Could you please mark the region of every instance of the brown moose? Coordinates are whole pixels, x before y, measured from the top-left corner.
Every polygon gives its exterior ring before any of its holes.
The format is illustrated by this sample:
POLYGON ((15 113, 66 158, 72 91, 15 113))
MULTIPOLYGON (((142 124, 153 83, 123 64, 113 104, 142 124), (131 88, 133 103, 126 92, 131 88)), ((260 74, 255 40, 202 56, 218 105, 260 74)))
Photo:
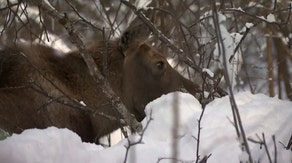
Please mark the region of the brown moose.
MULTIPOLYGON (((17 49, 8 48, 0 52, 0 128, 10 132, 14 132, 18 133, 27 128, 44 128, 50 126, 65 127, 71 129, 81 136, 82 140, 92 142, 98 138, 122 126, 119 121, 120 116, 103 94, 99 86, 91 77, 84 61, 77 51, 67 53, 63 53, 52 48, 36 44, 32 44, 20 43, 17 49), (89 110, 79 106, 81 100, 89 110)), ((171 67, 164 56, 154 48, 142 42, 133 43, 125 48, 120 48, 118 41, 110 41, 106 46, 102 41, 91 44, 86 47, 87 51, 92 55, 99 69, 103 69, 106 62, 107 71, 103 74, 117 95, 121 97, 123 102, 129 111, 140 121, 144 118, 144 109, 146 104, 156 98, 164 94, 184 88, 195 96, 200 90, 199 86, 184 78, 171 67), (105 63, 104 57, 106 53, 107 59, 105 63)))

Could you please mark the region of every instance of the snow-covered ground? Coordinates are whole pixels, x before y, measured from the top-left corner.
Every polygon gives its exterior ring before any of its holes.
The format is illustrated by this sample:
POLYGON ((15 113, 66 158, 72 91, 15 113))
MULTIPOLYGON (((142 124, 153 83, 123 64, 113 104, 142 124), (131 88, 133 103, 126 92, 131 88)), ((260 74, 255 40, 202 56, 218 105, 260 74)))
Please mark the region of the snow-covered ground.
MULTIPOLYGON (((98 162, 105 163, 119 163, 124 162, 133 163, 172 162, 174 157, 180 162, 195 162, 196 158, 198 124, 198 120, 202 111, 200 104, 194 97, 189 94, 175 92, 161 97, 147 105, 146 111, 146 117, 142 122, 145 130, 142 134, 142 137, 136 134, 129 137, 129 139, 124 139, 112 147, 104 148, 98 145, 81 142, 79 136, 67 129, 59 129, 52 127, 43 130, 35 129, 26 130, 21 134, 12 136, 0 142, 0 163, 7 163, 94 163, 98 162)), ((284 149, 284 145, 287 145, 292 133, 292 103, 289 101, 283 101, 260 94, 254 95, 248 92, 242 92, 235 95, 247 137, 256 141, 263 140, 262 133, 264 134, 269 153, 273 162, 275 158, 275 147, 277 152, 277 162, 282 163, 292 163, 292 151, 284 149), (272 139, 272 134, 276 137, 275 146, 272 139)), ((199 153, 201 157, 210 156, 207 163, 220 163, 224 162, 237 163, 248 159, 243 151, 242 153, 232 122, 233 120, 228 97, 224 97, 216 100, 208 104, 203 115, 201 126, 200 142, 199 153)), ((269 162, 264 146, 249 141, 249 146, 254 160, 261 162, 269 162)))

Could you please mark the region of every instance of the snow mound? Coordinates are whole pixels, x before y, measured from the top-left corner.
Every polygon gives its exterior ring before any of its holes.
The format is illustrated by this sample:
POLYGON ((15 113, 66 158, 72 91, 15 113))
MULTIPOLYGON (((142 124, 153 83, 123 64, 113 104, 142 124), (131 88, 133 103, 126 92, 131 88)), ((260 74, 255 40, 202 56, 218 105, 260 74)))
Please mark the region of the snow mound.
MULTIPOLYGON (((148 104, 145 111, 146 117, 142 122, 144 129, 143 133, 133 135, 126 139, 121 140, 118 144, 108 148, 103 148, 97 145, 81 142, 80 138, 70 130, 51 127, 43 130, 35 129, 26 130, 19 135, 15 134, 8 138, 0 142, 0 163, 7 163, 88 163, 103 162, 118 163, 122 162, 133 163, 172 162, 174 157, 179 162, 195 162, 197 149, 198 127, 198 120, 202 112, 201 106, 197 100, 189 94, 178 92, 174 92, 163 96, 148 104), (173 155, 175 148, 177 152, 173 155)), ((276 137, 277 162, 286 163, 292 163, 292 152, 283 147, 287 145, 292 133, 292 103, 289 101, 284 101, 269 97, 260 94, 254 95, 248 92, 241 92, 235 96, 245 131, 248 139, 258 141, 262 138, 262 133, 264 133, 271 160, 275 159, 274 143, 272 140, 272 134, 276 137)), ((199 153, 200 157, 209 156, 208 163, 215 163, 228 162, 235 163, 247 160, 246 153, 241 151, 240 145, 233 124, 232 113, 228 97, 215 100, 206 106, 201 123, 201 128, 199 153)), ((262 145, 249 141, 252 156, 255 162, 269 162, 265 149, 262 145)))
POLYGON ((3 163, 54 163, 52 162, 61 163, 87 162, 91 159, 89 155, 94 155, 95 152, 101 151, 104 147, 92 144, 86 143, 81 142, 81 138, 73 132, 67 129, 59 129, 55 127, 50 127, 43 130, 38 129, 34 129, 24 130, 20 135, 14 134, 10 137, 5 140, 0 142, 0 162, 3 163))
MULTIPOLYGON (((289 101, 283 101, 276 98, 271 98, 261 94, 253 95, 249 92, 243 92, 236 94, 236 101, 240 114, 247 138, 258 141, 259 139, 263 140, 262 135, 264 133, 267 144, 272 160, 274 160, 274 145, 272 139, 272 135, 275 135, 277 150, 277 158, 278 162, 288 163, 292 161, 292 152, 285 149, 281 143, 287 145, 289 139, 292 134, 292 125, 291 121, 292 117, 292 103, 289 101)), ((202 123, 201 137, 202 136, 201 142, 202 147, 200 150, 202 155, 207 155, 212 154, 208 162, 216 163, 225 162, 232 162, 247 161, 247 157, 242 157, 246 154, 241 151, 240 146, 233 123, 232 113, 229 101, 229 97, 223 97, 225 98, 218 99, 209 104, 206 109, 202 123)), ((264 146, 248 141, 253 158, 257 162, 269 162, 264 146)))
POLYGON ((165 141, 171 141, 173 137, 177 138, 181 137, 185 135, 195 127, 193 125, 189 126, 192 122, 196 122, 196 112, 201 112, 201 104, 192 95, 185 93, 178 92, 174 92, 167 95, 164 95, 160 98, 153 101, 147 105, 145 110, 146 118, 142 122, 143 127, 146 128, 147 124, 149 123, 147 130, 145 130, 144 135, 158 140, 165 141), (163 132, 163 135, 159 134, 163 132))

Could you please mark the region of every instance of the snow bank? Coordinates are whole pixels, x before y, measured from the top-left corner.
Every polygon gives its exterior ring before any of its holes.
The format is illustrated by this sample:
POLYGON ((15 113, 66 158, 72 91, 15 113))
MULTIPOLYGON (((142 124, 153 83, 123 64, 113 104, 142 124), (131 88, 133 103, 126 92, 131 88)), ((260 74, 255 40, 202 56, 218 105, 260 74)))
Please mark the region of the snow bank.
MULTIPOLYGON (((201 107, 197 100, 189 94, 176 92, 165 95, 148 104, 145 111, 147 116, 142 122, 144 129, 142 136, 137 134, 131 136, 127 139, 122 140, 117 144, 109 148, 104 148, 100 146, 81 142, 81 140, 76 134, 69 130, 52 127, 42 130, 34 129, 26 130, 20 135, 15 134, 8 138, 0 142, 0 162, 3 163, 60 163, 85 163, 102 162, 119 163, 125 160, 129 163, 140 162, 144 163, 159 162, 172 162, 174 148, 177 149, 176 159, 181 161, 190 162, 196 160, 196 156, 198 123, 198 119, 201 113, 201 107)), ((292 103, 288 101, 282 101, 275 98, 270 98, 264 95, 253 95, 248 92, 245 92, 236 94, 236 99, 241 115, 244 127, 248 138, 258 141, 257 134, 262 139, 262 133, 264 133, 272 160, 274 160, 274 147, 272 139, 272 135, 276 136, 277 158, 278 162, 285 163, 291 163, 292 159, 292 152, 284 149, 282 143, 286 145, 292 133, 292 103)), ((207 163, 236 162, 247 159, 240 149, 235 130, 232 124, 232 116, 228 96, 214 101, 207 106, 203 115, 199 153, 201 157, 207 156, 211 155, 207 163)), ((254 160, 262 162, 269 162, 264 148, 258 144, 250 142, 249 143, 254 160)))
POLYGON ((3 163, 55 163, 61 163, 88 162, 93 157, 95 153, 104 149, 100 146, 87 143, 82 143, 81 139, 78 135, 67 129, 58 129, 54 127, 50 127, 44 130, 35 129, 31 129, 23 131, 21 135, 14 134, 10 137, 0 143, 0 162, 3 163))
MULTIPOLYGON (((274 155, 274 148, 272 139, 272 135, 275 135, 278 155, 278 162, 292 162, 292 152, 284 149, 280 142, 287 144, 292 133, 292 125, 291 121, 292 117, 292 103, 288 101, 284 101, 274 98, 270 98, 262 94, 253 95, 248 92, 236 94, 236 100, 240 113, 247 138, 250 138, 259 142, 257 135, 262 139, 262 133, 264 133, 271 156, 273 161, 274 155)), ((201 153, 203 155, 213 154, 207 162, 227 162, 239 162, 239 160, 242 155, 237 138, 235 129, 230 121, 233 121, 228 97, 223 97, 225 98, 215 100, 215 101, 209 104, 204 115, 202 125, 203 126, 202 133, 202 138, 201 142, 202 146, 201 153)), ((254 159, 260 162, 269 162, 265 151, 264 147, 254 143, 248 142, 254 159)))

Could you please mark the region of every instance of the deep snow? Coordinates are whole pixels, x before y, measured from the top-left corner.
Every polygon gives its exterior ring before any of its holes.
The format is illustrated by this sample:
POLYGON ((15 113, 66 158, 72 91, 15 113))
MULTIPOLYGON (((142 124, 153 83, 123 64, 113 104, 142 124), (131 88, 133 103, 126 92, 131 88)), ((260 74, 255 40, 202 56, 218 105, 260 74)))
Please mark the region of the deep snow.
MULTIPOLYGON (((142 122, 144 129, 142 136, 137 134, 130 136, 129 139, 124 139, 112 147, 104 148, 98 145, 81 142, 80 137, 68 129, 59 129, 52 127, 43 130, 35 129, 26 130, 20 135, 14 134, 10 137, 0 142, 0 163, 79 163, 107 162, 112 163, 128 162, 150 163, 155 162, 172 162, 174 148, 176 147, 177 151, 176 156, 179 161, 191 162, 196 160, 198 121, 201 111, 201 106, 197 100, 189 94, 176 92, 161 97, 148 104, 145 111, 147 116, 142 122), (125 158, 129 141, 132 143, 139 142, 135 145, 131 145, 128 151, 127 159, 125 158), (179 123, 175 123, 173 117, 177 119, 179 123)), ((254 95, 248 92, 242 92, 235 95, 247 137, 255 140, 259 140, 257 134, 262 140, 262 133, 264 133, 272 160, 274 160, 274 145, 272 139, 272 135, 276 136, 277 159, 279 163, 292 163, 292 151, 284 149, 283 144, 286 146, 292 133, 292 103, 288 101, 283 101, 260 94, 254 95)), ((208 163, 237 162, 247 159, 245 155, 241 150, 232 121, 232 115, 228 97, 224 97, 216 100, 207 105, 203 116, 200 143, 199 153, 201 157, 209 156, 208 163)), ((249 144, 253 159, 262 162, 269 162, 264 147, 249 141, 249 144)))

